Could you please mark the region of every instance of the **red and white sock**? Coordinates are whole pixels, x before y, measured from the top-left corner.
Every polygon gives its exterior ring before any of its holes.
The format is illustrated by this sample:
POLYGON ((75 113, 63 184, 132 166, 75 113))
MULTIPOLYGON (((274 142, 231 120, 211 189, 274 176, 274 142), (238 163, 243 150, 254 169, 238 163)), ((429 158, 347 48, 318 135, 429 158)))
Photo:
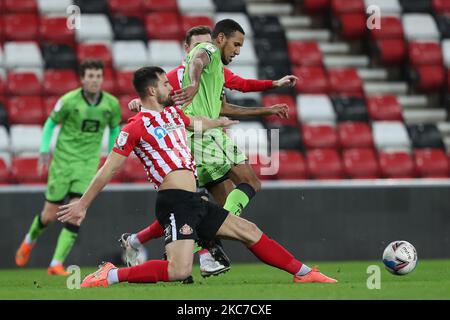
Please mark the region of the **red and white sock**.
POLYGON ((155 220, 153 223, 146 228, 137 233, 137 238, 141 244, 145 243, 153 239, 162 237, 164 235, 164 231, 163 227, 159 224, 158 220, 155 220))
POLYGON ((169 281, 168 272, 168 261, 164 260, 150 260, 140 265, 127 268, 112 269, 108 273, 108 283, 113 284, 118 282, 141 283, 155 283, 159 281, 167 282, 169 281))

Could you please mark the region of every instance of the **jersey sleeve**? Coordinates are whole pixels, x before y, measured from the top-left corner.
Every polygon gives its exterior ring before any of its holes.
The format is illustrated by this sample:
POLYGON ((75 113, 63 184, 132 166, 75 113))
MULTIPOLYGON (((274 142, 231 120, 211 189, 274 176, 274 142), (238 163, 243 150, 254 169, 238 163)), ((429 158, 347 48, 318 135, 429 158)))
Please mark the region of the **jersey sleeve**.
POLYGON ((207 53, 210 60, 210 62, 213 58, 214 53, 218 50, 218 48, 212 44, 207 42, 203 43, 202 43, 197 46, 197 49, 201 49, 205 51, 207 53))
POLYGON ((178 106, 174 106, 175 109, 180 116, 186 128, 187 127, 188 127, 190 123, 190 118, 187 116, 185 114, 178 106))
POLYGON ((54 122, 58 123, 58 124, 63 122, 67 117, 69 113, 70 109, 70 105, 66 102, 64 98, 60 98, 56 103, 50 115, 50 117, 54 122))
POLYGON ((123 127, 117 137, 114 146, 112 150, 115 152, 124 156, 128 156, 132 152, 134 148, 137 144, 139 140, 139 136, 138 131, 136 127, 136 123, 133 121, 123 127))
POLYGON ((110 128, 113 128, 119 125, 121 121, 121 110, 118 99, 113 98, 111 104, 111 109, 112 113, 111 118, 109 124, 110 128))
POLYGON ((230 70, 228 68, 224 68, 224 74, 225 82, 224 86, 229 89, 236 90, 242 92, 256 92, 269 90, 274 86, 272 80, 268 80, 246 79, 241 77, 235 74, 230 70))

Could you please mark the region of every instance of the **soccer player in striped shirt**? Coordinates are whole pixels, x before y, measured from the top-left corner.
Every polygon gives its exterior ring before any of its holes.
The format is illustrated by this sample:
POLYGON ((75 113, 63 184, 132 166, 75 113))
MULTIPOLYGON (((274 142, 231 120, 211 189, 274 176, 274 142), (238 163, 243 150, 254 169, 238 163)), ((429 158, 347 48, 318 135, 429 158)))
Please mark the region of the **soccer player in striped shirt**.
POLYGON ((256 225, 229 212, 223 208, 202 198, 202 194, 196 193, 197 185, 194 159, 188 147, 186 128, 197 131, 201 122, 201 131, 229 125, 237 122, 224 118, 211 119, 199 116, 187 116, 177 107, 164 107, 173 103, 170 95, 171 87, 164 71, 158 67, 145 67, 135 71, 133 83, 143 103, 143 108, 120 132, 113 150, 109 155, 104 165, 98 172, 79 201, 61 207, 57 215, 61 222, 71 221, 82 222, 91 203, 125 162, 132 150, 141 160, 149 176, 158 188, 155 211, 158 221, 165 229, 165 247, 167 254, 167 260, 150 260, 140 265, 117 269, 112 263, 106 262, 95 272, 89 275, 83 281, 80 287, 91 287, 108 286, 119 282, 140 283, 154 283, 160 281, 181 281, 191 276, 195 241, 207 243, 216 237, 239 240, 258 258, 265 263, 283 270, 293 275, 293 281, 303 283, 308 282, 333 283, 337 281, 322 274, 316 268, 312 269, 298 261, 294 256, 275 241, 266 236, 256 225))

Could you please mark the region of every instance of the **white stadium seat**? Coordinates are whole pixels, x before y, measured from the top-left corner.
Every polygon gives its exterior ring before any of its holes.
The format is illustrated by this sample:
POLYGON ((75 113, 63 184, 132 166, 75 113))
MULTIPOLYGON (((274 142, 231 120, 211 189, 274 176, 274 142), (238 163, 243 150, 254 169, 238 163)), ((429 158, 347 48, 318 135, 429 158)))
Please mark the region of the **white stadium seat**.
POLYGON ((38 125, 13 125, 10 130, 11 136, 11 152, 15 155, 23 153, 38 153, 39 151, 42 132, 42 127, 38 125))
POLYGON ((77 42, 81 42, 91 40, 113 40, 113 31, 109 20, 106 15, 102 14, 88 14, 82 13, 80 20, 81 25, 80 28, 75 30, 77 42))
POLYGON ((250 121, 248 122, 242 122, 238 124, 234 125, 227 130, 227 133, 233 142, 237 145, 240 150, 246 154, 260 154, 267 155, 268 140, 267 139, 267 132, 262 123, 255 121, 250 121))
POLYGON ((450 68, 450 39, 444 39, 442 42, 442 50, 444 62, 444 65, 448 68, 450 68))
POLYGON ((3 62, 4 64, 3 59, 4 61, 3 54, 3 50, 1 46, 0 48, 0 68, 3 68, 3 62))
POLYGON ((113 59, 113 63, 116 69, 136 69, 148 64, 147 49, 144 42, 138 40, 136 41, 117 41, 113 43, 112 49, 113 59))
POLYGON ((73 4, 73 0, 37 0, 38 9, 41 16, 42 15, 67 15, 67 11, 66 11, 69 6, 73 4))
POLYGON ((434 19, 430 14, 409 13, 402 16, 402 21, 405 37, 408 41, 419 40, 440 40, 440 33, 438 29, 437 25, 434 19))
POLYGON ((0 160, 3 159, 8 168, 9 167, 11 166, 11 157, 10 153, 0 152, 0 160))
POLYGON ((403 123, 398 121, 374 121, 372 124, 372 130, 375 144, 376 148, 380 151, 405 151, 409 152, 411 148, 411 142, 408 135, 407 131, 403 123))
POLYGON ((245 33, 246 38, 252 38, 253 36, 253 30, 251 26, 251 24, 246 14, 242 13, 230 13, 226 12, 228 13, 217 13, 214 18, 215 22, 216 23, 221 20, 226 19, 230 19, 234 20, 241 25, 245 33))
POLYGON ((402 8, 399 2, 399 0, 366 0, 364 1, 365 3, 366 9, 370 6, 375 6, 379 8, 380 8, 381 14, 381 15, 390 14, 399 14, 402 12, 402 8))
POLYGON ((257 66, 258 64, 258 59, 254 48, 253 41, 250 39, 246 39, 245 38, 243 47, 241 47, 239 55, 233 58, 232 64, 239 65, 253 65, 257 66))
POLYGON ((33 42, 7 42, 4 46, 4 65, 7 70, 19 68, 43 68, 44 63, 42 57, 41 52, 37 44, 33 42))
POLYGON ((8 153, 10 150, 10 139, 7 131, 5 127, 4 126, 0 126, 0 152, 8 153))
POLYGON ((151 65, 178 65, 182 63, 183 57, 183 51, 181 45, 178 41, 154 40, 148 42, 148 60, 151 65))
POLYGON ((330 99, 327 95, 313 94, 302 94, 297 96, 297 113, 303 123, 316 124, 329 124, 334 125, 336 121, 336 115, 332 103, 330 99))
POLYGON ((212 15, 216 10, 213 0, 177 0, 178 7, 181 13, 185 14, 200 13, 204 15, 205 14, 210 14, 212 15))

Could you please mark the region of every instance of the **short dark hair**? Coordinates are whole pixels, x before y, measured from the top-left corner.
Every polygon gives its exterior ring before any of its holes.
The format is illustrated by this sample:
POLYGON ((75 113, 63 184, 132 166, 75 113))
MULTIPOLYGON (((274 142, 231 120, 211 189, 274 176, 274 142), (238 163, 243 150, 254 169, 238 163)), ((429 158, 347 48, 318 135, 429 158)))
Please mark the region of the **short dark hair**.
POLYGON ((133 79, 133 85, 140 98, 142 99, 147 97, 147 89, 149 86, 156 87, 158 82, 158 75, 166 73, 162 68, 155 66, 150 66, 148 67, 143 67, 135 71, 133 79))
POLYGON ((84 77, 86 69, 101 69, 103 72, 104 66, 104 64, 102 60, 88 59, 86 59, 80 64, 79 71, 81 77, 84 77))
POLYGON ((238 31, 245 35, 245 33, 242 27, 235 21, 231 19, 225 19, 216 23, 212 34, 212 38, 215 39, 220 33, 224 33, 225 37, 230 37, 234 32, 238 31))
POLYGON ((186 44, 189 45, 191 44, 191 40, 193 36, 198 35, 204 35, 208 34, 210 35, 212 34, 212 30, 207 26, 197 26, 190 29, 186 32, 185 41, 186 44))

